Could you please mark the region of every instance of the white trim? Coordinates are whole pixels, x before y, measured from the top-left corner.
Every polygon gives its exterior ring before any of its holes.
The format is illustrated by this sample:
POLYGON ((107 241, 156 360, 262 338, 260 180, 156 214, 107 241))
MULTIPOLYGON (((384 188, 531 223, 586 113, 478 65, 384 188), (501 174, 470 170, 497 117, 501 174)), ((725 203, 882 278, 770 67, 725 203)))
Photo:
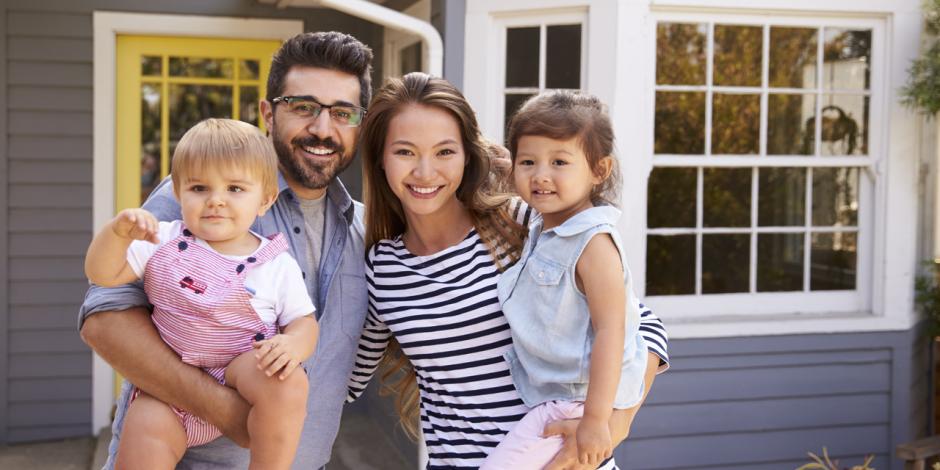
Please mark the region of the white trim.
MULTIPOLYGON (((116 36, 122 34, 251 39, 270 39, 285 40, 303 31, 303 22, 299 20, 279 20, 177 15, 124 13, 95 11, 93 15, 93 183, 93 228, 95 232, 113 216, 115 189, 115 117, 116 36)), ((114 405, 113 386, 113 369, 95 354, 93 366, 93 394, 92 431, 95 435, 110 422, 111 409, 114 405)))
MULTIPOLYGON (((412 32, 391 28, 384 28, 384 35, 383 72, 386 77, 398 77, 402 75, 401 68, 400 54, 402 50, 415 44, 423 42, 421 37, 416 35, 412 32)), ((429 0, 420 0, 402 12, 419 20, 430 23, 431 6, 429 0)), ((428 47, 422 47, 422 65, 428 64, 428 47)))

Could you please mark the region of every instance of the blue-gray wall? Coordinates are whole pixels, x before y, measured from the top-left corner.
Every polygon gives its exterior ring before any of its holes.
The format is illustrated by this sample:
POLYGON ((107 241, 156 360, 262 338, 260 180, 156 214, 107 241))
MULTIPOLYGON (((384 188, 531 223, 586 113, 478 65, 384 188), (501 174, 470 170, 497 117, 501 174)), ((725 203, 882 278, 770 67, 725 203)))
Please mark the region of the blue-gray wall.
MULTIPOLYGON (((381 58, 383 30, 378 26, 331 10, 313 9, 279 9, 250 0, 79 0, 7 0, 0 3, 0 177, 0 443, 48 439, 91 434, 91 354, 74 329, 77 310, 87 285, 82 270, 83 255, 92 233, 92 14, 94 10, 269 18, 303 19, 306 30, 336 29, 351 33, 373 47, 381 58)), ((361 187, 358 172, 352 170, 344 176, 356 195, 361 187)))
POLYGON ((904 468, 892 458, 895 446, 926 434, 927 373, 926 358, 928 341, 913 331, 855 334, 829 334, 670 341, 671 369, 655 380, 650 398, 640 411, 630 437, 616 454, 623 469, 678 469, 701 468, 762 470, 795 468, 809 461, 805 452, 820 453, 824 446, 847 467, 861 463, 866 454, 875 454, 874 467, 880 470, 904 468))

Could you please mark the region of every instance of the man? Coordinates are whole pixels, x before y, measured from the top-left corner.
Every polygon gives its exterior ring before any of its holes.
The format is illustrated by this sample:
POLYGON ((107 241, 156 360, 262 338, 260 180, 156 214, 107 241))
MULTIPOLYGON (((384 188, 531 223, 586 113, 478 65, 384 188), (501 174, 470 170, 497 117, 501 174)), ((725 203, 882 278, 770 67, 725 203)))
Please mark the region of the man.
MULTIPOLYGON (((371 94, 371 50, 352 36, 336 32, 302 34, 287 41, 273 57, 267 84, 267 96, 259 105, 279 158, 279 195, 274 205, 252 228, 263 236, 279 232, 287 235, 292 253, 301 267, 320 322, 319 342, 315 353, 305 364, 310 384, 306 420, 293 468, 316 469, 326 465, 338 428, 347 385, 366 312, 367 296, 364 268, 362 205, 352 200, 337 176, 351 163, 355 152, 359 124, 371 94)), ((205 445, 189 449, 177 468, 196 469, 247 468, 249 455, 243 447, 248 443, 247 424, 248 405, 235 390, 220 384, 200 369, 185 364, 162 340, 150 320, 147 299, 141 287, 131 285, 112 289, 90 287, 80 313, 81 338, 134 385, 166 403, 185 409, 218 427, 225 436, 205 445)), ((167 178, 143 205, 161 220, 178 219, 181 214, 167 178)), ((112 469, 131 386, 125 381, 115 417, 107 467, 112 469)), ((566 439, 566 447, 550 468, 587 468, 577 464, 574 439, 566 439)), ((545 429, 548 433, 573 435, 577 422, 558 422, 545 429)), ((617 435, 626 436, 636 408, 616 421, 617 435)))
MULTIPOLYGON (((308 412, 294 467, 321 468, 328 461, 346 394, 346 385, 366 311, 367 291, 364 277, 362 205, 353 201, 336 176, 350 164, 354 155, 359 121, 371 94, 371 50, 350 35, 333 32, 298 35, 285 43, 273 58, 265 98, 259 106, 278 153, 280 175, 278 201, 252 228, 263 235, 281 232, 288 237, 292 252, 302 268, 309 292, 314 300, 321 330, 317 351, 305 364, 310 382, 308 412)), ((128 380, 164 402, 186 409, 219 427, 226 437, 188 450, 179 468, 248 468, 248 452, 235 444, 247 444, 247 404, 236 391, 220 384, 200 369, 185 364, 159 337, 150 320, 145 294, 137 285, 114 289, 90 288, 80 314, 82 339, 128 380)), ((162 220, 179 219, 179 206, 172 194, 171 182, 167 179, 154 192, 143 206, 162 220)), ((125 382, 114 422, 108 469, 113 465, 130 387, 125 382)))

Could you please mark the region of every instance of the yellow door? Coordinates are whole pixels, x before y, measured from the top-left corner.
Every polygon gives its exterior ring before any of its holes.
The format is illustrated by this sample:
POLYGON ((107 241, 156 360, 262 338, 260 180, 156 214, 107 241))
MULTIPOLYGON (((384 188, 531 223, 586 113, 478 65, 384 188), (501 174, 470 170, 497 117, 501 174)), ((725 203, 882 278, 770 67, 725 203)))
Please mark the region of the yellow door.
MULTIPOLYGON (((187 129, 203 119, 213 117, 238 119, 264 128, 258 107, 259 98, 264 97, 271 57, 280 45, 280 41, 244 40, 119 35, 117 39, 115 203, 116 211, 139 206, 151 191, 170 171, 170 160, 176 144, 187 129)), ((119 391, 120 379, 115 378, 116 395, 119 391)))

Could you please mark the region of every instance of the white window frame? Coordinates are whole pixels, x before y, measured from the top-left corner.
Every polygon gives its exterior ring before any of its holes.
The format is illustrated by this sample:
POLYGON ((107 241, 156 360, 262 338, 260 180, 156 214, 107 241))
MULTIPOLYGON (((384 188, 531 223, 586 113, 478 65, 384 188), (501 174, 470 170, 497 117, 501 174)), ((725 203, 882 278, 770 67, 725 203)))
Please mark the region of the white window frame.
MULTIPOLYGON (((651 79, 647 88, 648 102, 645 127, 651 141, 645 156, 650 169, 658 167, 722 167, 745 168, 802 167, 859 167, 858 221, 856 289, 852 291, 834 291, 704 294, 644 297, 662 317, 683 321, 711 320, 717 317, 745 319, 777 318, 781 315, 819 316, 874 315, 873 307, 882 287, 872 281, 880 277, 878 260, 881 234, 874 221, 884 219, 880 208, 885 182, 880 170, 888 154, 884 132, 885 120, 884 96, 888 93, 885 84, 887 29, 885 19, 870 17, 843 17, 812 15, 773 15, 661 11, 653 11, 648 22, 646 63, 651 79), (656 90, 701 90, 706 87, 665 86, 655 85, 656 29, 659 22, 707 23, 710 37, 716 23, 738 25, 868 29, 872 30, 872 43, 869 93, 868 156, 762 156, 766 146, 767 93, 770 89, 765 76, 761 86, 761 155, 731 156, 708 155, 710 149, 702 156, 676 155, 654 155, 652 141, 654 135, 655 97, 656 90)), ((669 230, 649 229, 643 216, 641 251, 630 258, 640 257, 646 269, 633 269, 641 296, 645 293, 645 270, 657 268, 646 264, 646 237, 650 230, 661 233, 669 230)), ((730 87, 711 87, 706 90, 705 142, 710 139, 712 94, 716 90, 727 91, 730 87)), ((769 28, 765 28, 763 46, 764 75, 769 59, 769 28)), ((756 185, 752 183, 751 219, 756 209, 756 185)), ((756 245, 751 242, 751 271, 756 264, 756 245)), ((711 50, 714 42, 709 41, 707 74, 711 75, 711 50)), ((823 83, 817 83, 815 88, 805 92, 818 97, 823 83)), ((701 169, 699 171, 697 201, 702 197, 701 169)), ((696 262, 700 264, 701 242, 696 245, 696 262)), ((804 263, 808 257, 812 246, 804 246, 804 263)), ((817 53, 821 57, 823 38, 819 37, 817 53)), ((821 100, 816 98, 816 116, 822 105, 821 100)), ((642 212, 646 211, 646 198, 644 193, 642 212)), ((823 89, 822 94, 840 91, 823 89)), ((750 234, 755 228, 749 227, 744 230, 750 234)))

